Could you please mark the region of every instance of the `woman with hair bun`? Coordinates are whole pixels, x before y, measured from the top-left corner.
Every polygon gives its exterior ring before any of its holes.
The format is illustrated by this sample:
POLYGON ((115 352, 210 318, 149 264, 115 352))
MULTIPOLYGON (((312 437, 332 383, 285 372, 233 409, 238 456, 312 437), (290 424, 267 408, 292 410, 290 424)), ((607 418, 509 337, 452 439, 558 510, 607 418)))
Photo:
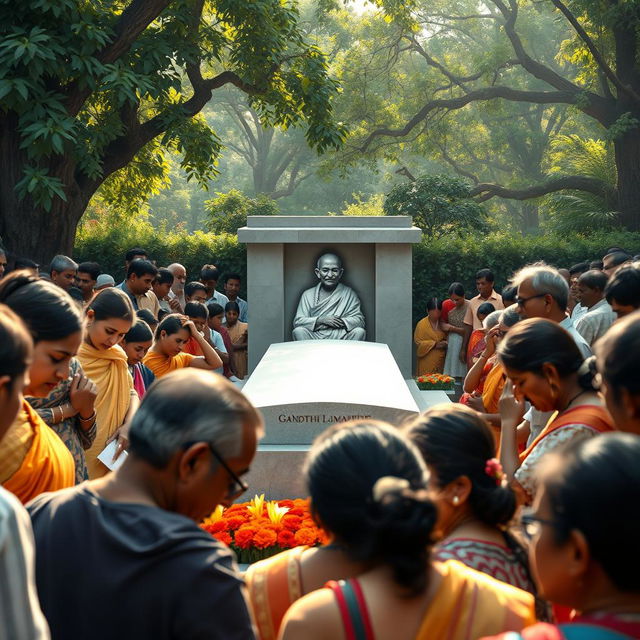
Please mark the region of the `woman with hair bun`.
POLYGON ((436 505, 430 500, 426 487, 427 471, 417 449, 396 429, 380 422, 333 427, 320 436, 310 451, 305 468, 314 515, 330 536, 330 545, 317 553, 328 557, 337 552, 350 562, 351 573, 330 575, 319 557, 314 574, 301 570, 301 581, 305 591, 315 590, 294 603, 285 616, 279 638, 283 640, 315 640, 321 638, 379 640, 432 639, 471 640, 487 633, 486 629, 518 630, 535 619, 532 595, 469 568, 454 560, 444 562, 430 561, 430 551, 438 517, 436 505), (329 579, 326 589, 319 588, 329 579))
POLYGON ((615 433, 602 437, 577 440, 547 456, 537 471, 539 489, 531 512, 522 516, 522 529, 531 540, 531 562, 541 594, 548 600, 578 612, 569 624, 553 625, 541 623, 524 630, 521 635, 516 633, 499 636, 503 640, 640 640, 640 552, 636 542, 640 537, 640 519, 633 513, 640 491, 640 438, 631 434, 615 433))
POLYGON ((593 385, 593 375, 588 361, 583 361, 581 353, 571 335, 555 322, 540 318, 532 318, 518 323, 498 347, 498 356, 509 380, 500 402, 500 410, 502 421, 500 451, 501 462, 509 479, 515 481, 515 486, 523 488, 528 502, 534 497, 536 488, 535 469, 543 456, 566 442, 582 437, 591 437, 615 429, 612 421, 593 385), (542 412, 554 412, 546 426, 522 453, 518 454, 517 429, 523 418, 525 400, 542 412))
MULTIPOLYGON (((64 380, 69 377, 70 362, 78 350, 82 337, 82 320, 74 302, 63 290, 50 282, 40 280, 24 271, 17 271, 4 278, 0 284, 0 301, 20 317, 29 331, 34 342, 33 357, 29 360, 28 381, 23 394, 34 397, 46 397, 64 380)), ((25 503, 42 493, 73 486, 75 479, 75 465, 73 456, 60 438, 43 420, 25 399, 21 396, 21 406, 17 416, 9 428, 0 448, 0 483, 25 503)))
POLYGON ((430 473, 430 490, 438 506, 439 515, 437 528, 442 536, 435 551, 435 557, 440 560, 455 559, 472 568, 531 593, 535 591, 524 549, 506 529, 516 510, 516 494, 508 485, 500 464, 496 458, 496 449, 493 434, 486 421, 474 411, 461 405, 446 404, 433 407, 410 422, 405 429, 405 434, 419 449, 430 473))
POLYGON ((106 475, 109 470, 97 457, 109 442, 117 438, 118 443, 116 458, 127 445, 127 425, 139 405, 139 399, 133 385, 133 380, 128 368, 127 356, 120 344, 136 319, 135 311, 128 295, 119 288, 108 288, 97 293, 86 308, 86 330, 84 340, 78 353, 78 358, 86 374, 97 385, 97 395, 95 403, 96 418, 98 431, 93 446, 85 453, 90 480, 106 475))

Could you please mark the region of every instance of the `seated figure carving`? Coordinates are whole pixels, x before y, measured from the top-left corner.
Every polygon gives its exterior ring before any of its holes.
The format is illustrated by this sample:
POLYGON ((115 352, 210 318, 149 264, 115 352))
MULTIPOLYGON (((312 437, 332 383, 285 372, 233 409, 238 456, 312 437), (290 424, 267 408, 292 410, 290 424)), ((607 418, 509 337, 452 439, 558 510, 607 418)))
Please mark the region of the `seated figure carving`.
POLYGON ((304 291, 301 296, 293 324, 293 340, 328 339, 366 340, 365 319, 362 313, 360 300, 354 290, 340 282, 344 272, 341 259, 335 254, 327 253, 318 258, 315 273, 320 282, 315 286, 304 291))

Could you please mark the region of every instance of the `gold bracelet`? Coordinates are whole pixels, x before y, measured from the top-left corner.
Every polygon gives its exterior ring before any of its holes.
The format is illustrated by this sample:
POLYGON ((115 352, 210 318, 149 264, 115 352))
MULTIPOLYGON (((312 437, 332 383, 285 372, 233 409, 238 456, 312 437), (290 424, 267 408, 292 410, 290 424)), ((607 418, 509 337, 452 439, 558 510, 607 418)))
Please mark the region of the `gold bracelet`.
POLYGON ((79 416, 79 420, 82 422, 88 423, 89 422, 95 421, 96 417, 96 413, 95 408, 92 414, 92 415, 87 418, 83 418, 82 416, 79 416))

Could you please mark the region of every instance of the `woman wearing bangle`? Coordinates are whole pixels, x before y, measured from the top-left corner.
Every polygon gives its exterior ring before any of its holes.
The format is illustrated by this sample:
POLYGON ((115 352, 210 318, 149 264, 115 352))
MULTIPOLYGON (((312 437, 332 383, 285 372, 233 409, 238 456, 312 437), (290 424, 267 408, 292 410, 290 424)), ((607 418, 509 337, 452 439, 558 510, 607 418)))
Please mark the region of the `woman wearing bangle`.
POLYGON ((82 368, 77 359, 73 358, 70 363, 69 376, 55 387, 47 397, 26 397, 29 403, 46 423, 55 431, 67 447, 73 456, 75 465, 75 484, 88 480, 88 472, 84 452, 91 447, 96 436, 96 425, 94 404, 97 393, 96 385, 84 375, 82 368))

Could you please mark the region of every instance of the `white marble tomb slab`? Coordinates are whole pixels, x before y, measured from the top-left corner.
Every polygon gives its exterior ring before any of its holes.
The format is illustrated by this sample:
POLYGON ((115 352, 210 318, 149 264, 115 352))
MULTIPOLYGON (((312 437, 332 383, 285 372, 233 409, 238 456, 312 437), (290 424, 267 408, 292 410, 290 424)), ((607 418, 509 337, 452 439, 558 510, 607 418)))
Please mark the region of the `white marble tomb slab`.
POLYGON ((330 425, 353 419, 370 418, 383 420, 396 424, 418 413, 419 408, 386 344, 335 340, 310 340, 272 344, 244 386, 242 391, 262 413, 265 421, 265 435, 260 445, 309 445, 317 435, 330 425))

